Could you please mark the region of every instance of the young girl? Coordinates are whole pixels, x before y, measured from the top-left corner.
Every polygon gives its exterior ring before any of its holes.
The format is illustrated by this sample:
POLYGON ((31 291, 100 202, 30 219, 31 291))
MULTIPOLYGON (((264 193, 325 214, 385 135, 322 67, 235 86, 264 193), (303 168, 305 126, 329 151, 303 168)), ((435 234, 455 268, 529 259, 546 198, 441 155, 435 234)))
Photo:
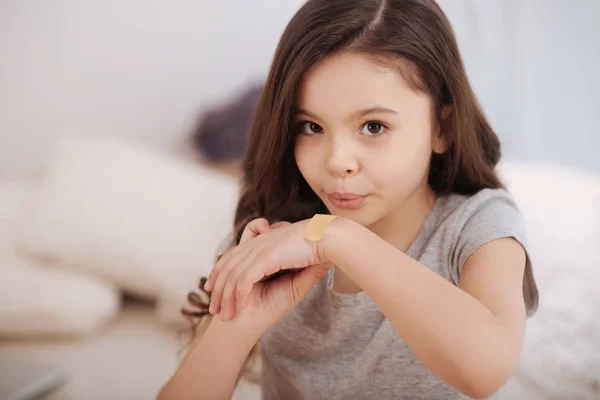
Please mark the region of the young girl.
POLYGON ((261 385, 264 399, 441 399, 486 398, 493 395, 510 377, 519 359, 526 318, 536 310, 538 295, 526 249, 523 220, 512 198, 502 187, 494 169, 500 157, 499 141, 477 102, 469 84, 451 26, 435 0, 310 0, 294 16, 281 38, 255 118, 244 163, 243 188, 235 219, 235 237, 228 251, 218 260, 204 288, 211 293, 210 313, 215 315, 202 336, 196 338, 178 371, 163 388, 158 398, 230 398, 249 352, 260 341, 262 360, 261 385))

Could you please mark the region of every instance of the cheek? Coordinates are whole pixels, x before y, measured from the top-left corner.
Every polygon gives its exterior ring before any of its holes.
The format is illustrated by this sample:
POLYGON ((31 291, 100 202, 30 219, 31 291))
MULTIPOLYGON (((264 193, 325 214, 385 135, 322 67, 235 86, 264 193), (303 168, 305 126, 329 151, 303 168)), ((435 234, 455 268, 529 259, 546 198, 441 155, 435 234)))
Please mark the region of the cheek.
POLYGON ((296 163, 301 173, 306 181, 310 184, 317 175, 316 171, 318 168, 318 164, 314 158, 314 151, 310 150, 306 139, 297 139, 295 144, 294 153, 296 163))
POLYGON ((371 159, 369 164, 375 167, 371 169, 371 175, 378 182, 380 187, 386 187, 402 189, 406 187, 409 191, 414 186, 418 184, 427 176, 431 154, 431 140, 423 135, 402 135, 394 138, 380 148, 381 152, 371 159))

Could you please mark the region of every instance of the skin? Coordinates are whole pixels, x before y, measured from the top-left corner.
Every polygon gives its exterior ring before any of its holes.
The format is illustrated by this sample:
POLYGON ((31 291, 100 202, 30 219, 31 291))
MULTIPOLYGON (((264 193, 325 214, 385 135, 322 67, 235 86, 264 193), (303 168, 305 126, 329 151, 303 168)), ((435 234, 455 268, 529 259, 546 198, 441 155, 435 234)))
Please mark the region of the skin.
MULTIPOLYGON (((306 181, 333 214, 347 218, 367 227, 383 239, 404 251, 409 247, 434 203, 435 195, 427 184, 430 154, 434 151, 440 153, 446 149, 446 144, 432 124, 432 106, 429 96, 412 90, 398 72, 370 62, 366 56, 350 53, 341 53, 330 58, 310 70, 300 89, 297 119, 300 127, 295 149, 296 162, 306 181), (368 195, 364 206, 357 210, 342 209, 335 206, 326 194, 337 191, 368 195)), ((336 291, 355 292, 361 290, 337 268, 336 273, 336 291)))
POLYGON ((295 150, 296 163, 308 184, 337 218, 326 227, 324 240, 310 243, 302 237, 309 219, 271 229, 264 220, 254 220, 251 238, 226 252, 210 274, 206 288, 212 291, 211 314, 219 315, 218 322, 234 324, 250 315, 259 315, 257 338, 293 308, 331 265, 335 265, 335 291, 354 293, 365 291, 424 365, 452 386, 473 398, 488 398, 507 381, 516 367, 522 344, 526 317, 522 286, 526 258, 524 248, 512 238, 489 241, 473 253, 464 266, 459 286, 454 285, 405 254, 435 202, 435 195, 426 184, 431 152, 444 152, 447 147, 440 129, 433 124, 431 101, 426 94, 413 91, 398 71, 383 67, 362 54, 342 53, 329 57, 309 70, 300 89, 298 101, 298 133, 295 150), (341 207, 328 195, 334 192, 350 192, 367 196, 361 206, 353 209, 341 207), (267 283, 262 278, 282 270, 294 271, 267 283))

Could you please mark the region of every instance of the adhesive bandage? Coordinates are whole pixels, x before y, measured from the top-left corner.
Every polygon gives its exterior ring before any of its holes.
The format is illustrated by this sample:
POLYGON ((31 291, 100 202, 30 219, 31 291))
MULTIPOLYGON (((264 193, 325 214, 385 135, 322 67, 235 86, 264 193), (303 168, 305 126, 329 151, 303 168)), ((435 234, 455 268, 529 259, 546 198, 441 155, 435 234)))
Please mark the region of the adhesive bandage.
POLYGON ((336 218, 336 215, 315 214, 305 229, 304 234, 304 238, 309 241, 314 242, 320 241, 324 238, 325 230, 327 226, 332 220, 336 218))

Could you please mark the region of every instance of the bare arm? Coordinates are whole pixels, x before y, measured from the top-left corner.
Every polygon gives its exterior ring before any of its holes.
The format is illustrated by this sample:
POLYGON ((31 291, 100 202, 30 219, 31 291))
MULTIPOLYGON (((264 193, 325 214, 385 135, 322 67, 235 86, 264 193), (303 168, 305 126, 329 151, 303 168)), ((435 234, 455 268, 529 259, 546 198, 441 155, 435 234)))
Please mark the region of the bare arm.
POLYGON ((471 397, 486 398, 496 391, 510 376, 518 360, 523 339, 526 314, 522 292, 522 283, 526 257, 521 245, 512 239, 500 239, 485 244, 470 257, 464 267, 459 288, 444 279, 358 224, 338 217, 328 227, 322 249, 328 258, 365 291, 380 308, 394 328, 424 365, 454 387, 471 397))
POLYGON ((228 321, 222 321, 218 318, 213 318, 204 334, 197 337, 191 345, 187 355, 176 372, 163 387, 158 395, 157 400, 212 399, 218 400, 231 399, 239 375, 247 357, 253 347, 259 340, 260 334, 253 334, 245 323, 246 328, 242 327, 244 320, 240 318, 228 321))
MULTIPOLYGON (((252 349, 258 341, 264 330, 258 323, 262 318, 247 312, 232 320, 223 321, 219 318, 211 318, 205 333, 197 336, 192 343, 184 360, 176 372, 160 391, 157 400, 186 399, 231 399, 234 390, 239 376, 252 349)), ((246 227, 240 240, 242 243, 268 231, 272 228, 266 219, 259 218, 250 222, 246 227)), ((273 228, 284 225, 285 223, 273 224, 273 228)))

